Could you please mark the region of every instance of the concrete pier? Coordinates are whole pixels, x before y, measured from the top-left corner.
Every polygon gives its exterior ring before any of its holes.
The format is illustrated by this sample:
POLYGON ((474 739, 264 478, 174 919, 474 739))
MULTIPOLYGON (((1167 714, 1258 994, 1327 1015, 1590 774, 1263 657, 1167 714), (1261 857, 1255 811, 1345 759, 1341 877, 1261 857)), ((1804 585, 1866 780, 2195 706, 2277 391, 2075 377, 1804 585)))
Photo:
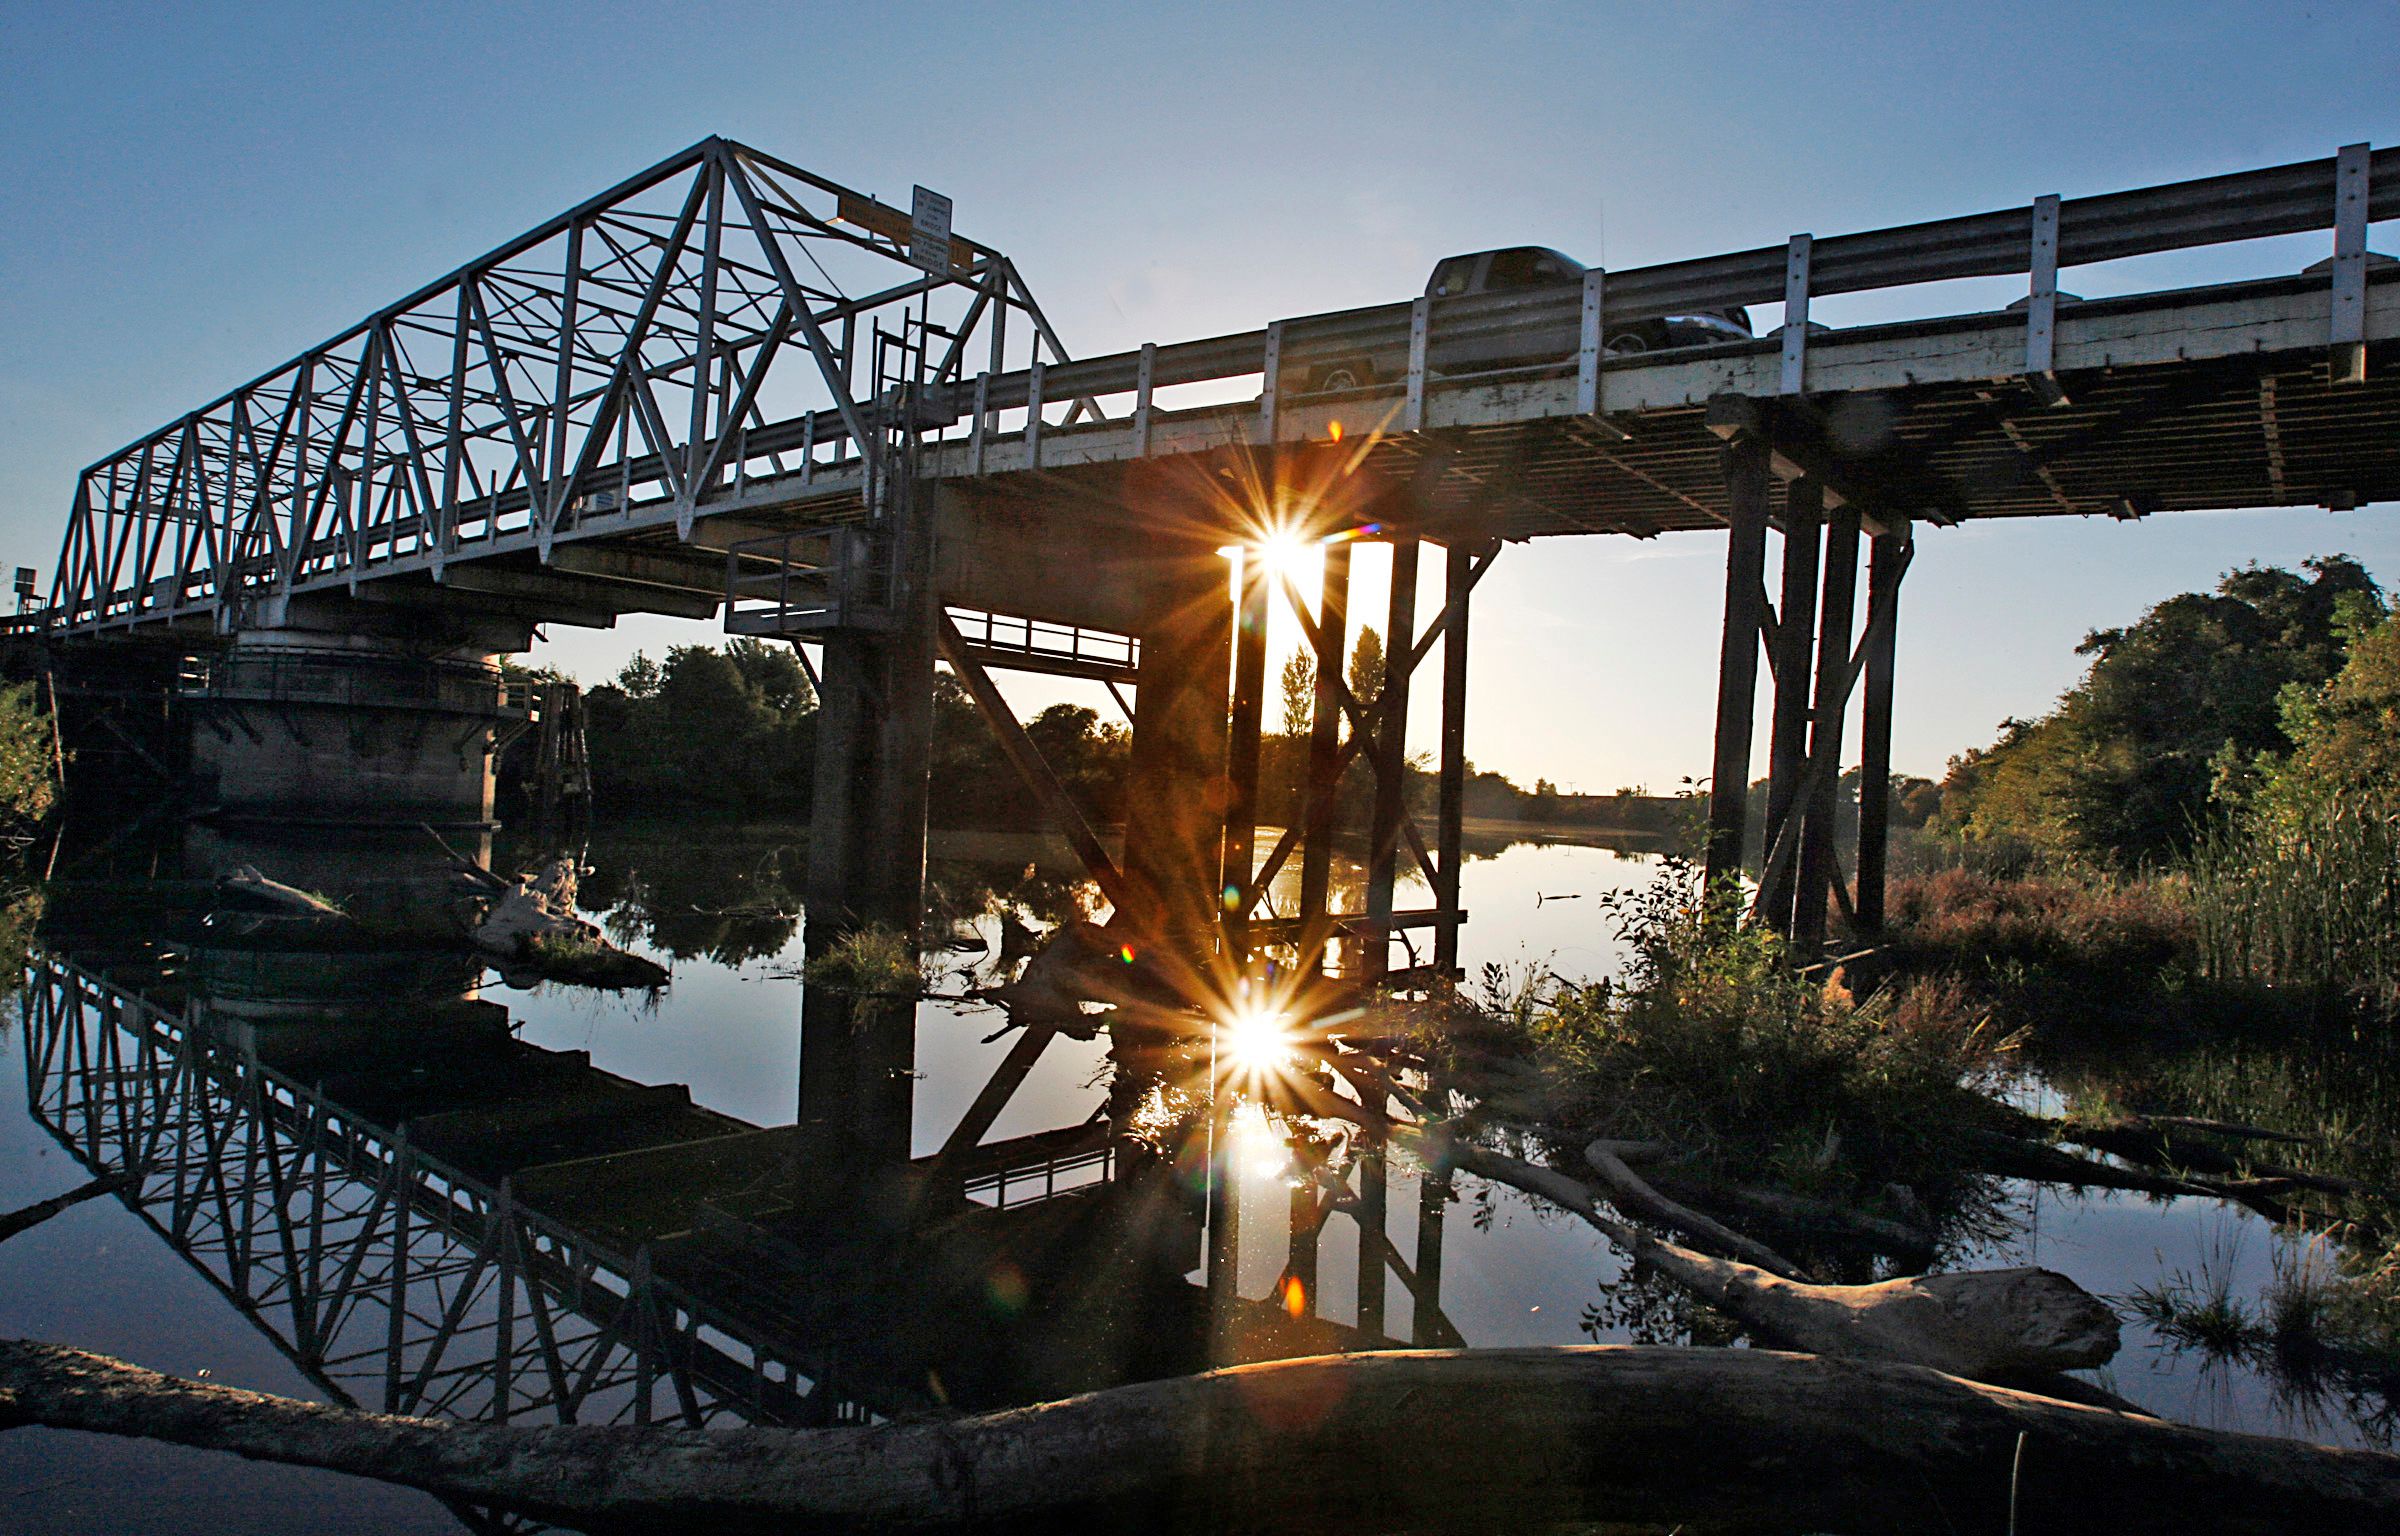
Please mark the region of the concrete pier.
POLYGON ((365 621, 345 604, 283 613, 282 625, 240 629, 225 648, 197 663, 185 680, 180 699, 188 733, 191 794, 196 804, 226 819, 473 826, 492 819, 497 735, 523 716, 505 700, 498 656, 526 648, 531 636, 522 621, 449 622, 439 625, 365 621))

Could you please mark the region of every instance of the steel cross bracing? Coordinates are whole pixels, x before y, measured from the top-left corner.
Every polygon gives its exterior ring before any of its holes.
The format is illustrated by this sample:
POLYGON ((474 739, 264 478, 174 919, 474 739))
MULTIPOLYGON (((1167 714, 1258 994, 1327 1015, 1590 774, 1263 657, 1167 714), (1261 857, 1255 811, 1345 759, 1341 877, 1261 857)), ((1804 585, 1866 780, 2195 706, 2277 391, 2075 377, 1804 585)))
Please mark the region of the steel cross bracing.
POLYGON ((881 441, 904 434, 923 478, 983 478, 1324 441, 1337 422, 1373 441, 1362 468, 1410 484, 1426 515, 1473 514, 1486 534, 1667 531, 1724 524, 1721 452, 1704 410, 1717 397, 1779 398, 1828 451, 1810 470, 1841 501, 1949 522, 1964 517, 2359 502, 2400 497, 2400 385, 2387 344, 2400 338, 2400 270, 2369 262, 2368 226, 2400 216, 2400 150, 2351 146, 2330 158, 2161 186, 1588 276, 1583 284, 1402 303, 1282 321, 1254 331, 1068 362, 1008 262, 962 240, 956 266, 849 298, 818 269, 829 250, 892 262, 905 217, 741 146, 711 139, 84 473, 54 587, 53 623, 84 630, 217 612, 249 598, 639 535, 685 537, 710 516, 821 530, 864 518, 877 503, 881 441), (2009 274, 2027 279, 2020 306, 1821 332, 1804 323, 1756 341, 1619 358, 1600 342, 1642 316, 1777 303, 1806 318, 1811 300, 2009 274), (2061 290, 2061 271, 2132 257, 2330 229, 2331 261, 2249 281, 2084 302, 2061 290), (896 417, 854 383, 876 311, 917 316, 884 327, 930 359, 896 417), (1338 394, 1305 392, 1310 364, 1354 359, 1373 382, 1338 394), (1491 353, 1536 361, 1498 369, 1457 360, 1491 353), (927 312, 937 296, 960 306, 952 323, 927 312))
POLYGON ((762 1337, 652 1272, 645 1254, 621 1257, 517 1204, 509 1195, 408 1146, 405 1137, 364 1122, 189 1021, 54 957, 36 954, 26 971, 27 1097, 37 1119, 95 1173, 139 1170, 127 1203, 338 1402, 379 1411, 488 1421, 864 1423, 866 1411, 815 1386, 824 1362, 762 1337))
POLYGON ((638 521, 688 529, 701 510, 739 498, 752 478, 841 474, 871 502, 881 454, 878 424, 896 403, 866 396, 859 365, 881 334, 906 332, 917 349, 920 389, 1027 358, 1064 359, 1046 320, 1003 255, 954 236, 945 270, 910 267, 910 215, 753 150, 710 138, 372 316, 351 330, 99 463, 82 475, 51 604, 69 626, 233 609, 261 597, 530 548, 546 561, 554 544, 638 521))

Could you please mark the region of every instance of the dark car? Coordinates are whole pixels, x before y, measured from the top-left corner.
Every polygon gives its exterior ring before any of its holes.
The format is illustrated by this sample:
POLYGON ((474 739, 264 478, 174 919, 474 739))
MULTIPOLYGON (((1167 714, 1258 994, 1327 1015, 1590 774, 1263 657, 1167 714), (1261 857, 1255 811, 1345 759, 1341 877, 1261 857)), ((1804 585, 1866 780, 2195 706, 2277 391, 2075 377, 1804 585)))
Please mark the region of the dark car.
MULTIPOLYGON (((1580 285, 1587 268, 1554 248, 1512 247, 1451 256, 1436 263, 1425 290, 1428 297, 1442 299, 1547 286, 1580 285)), ((1604 350, 1618 356, 1755 339, 1747 309, 1734 307, 1628 320, 1604 337, 1604 350)), ((1505 336, 1482 340, 1437 336, 1426 361, 1435 372, 1458 374, 1562 361, 1564 354, 1521 355, 1505 336)), ((1379 372, 1374 357, 1351 355, 1326 360, 1309 368, 1304 388, 1310 392, 1359 388, 1406 366, 1404 360, 1379 372)))

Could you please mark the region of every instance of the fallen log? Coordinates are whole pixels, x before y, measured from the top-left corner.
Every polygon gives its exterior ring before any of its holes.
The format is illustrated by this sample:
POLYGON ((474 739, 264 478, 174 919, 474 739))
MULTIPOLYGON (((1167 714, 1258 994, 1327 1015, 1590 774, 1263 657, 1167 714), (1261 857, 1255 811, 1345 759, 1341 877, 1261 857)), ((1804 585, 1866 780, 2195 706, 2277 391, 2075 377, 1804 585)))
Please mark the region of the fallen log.
MULTIPOLYGON (((2343 1176, 2322 1174, 2236 1156, 2210 1144, 2174 1134, 2157 1117, 2098 1122, 2067 1120, 2058 1125, 2059 1138, 2151 1167, 2209 1176, 2238 1186, 2245 1181, 2274 1181, 2286 1187, 2336 1195, 2372 1197, 2392 1201, 2391 1193, 2343 1176)), ((2282 1139, 2281 1134, 2244 1129, 2282 1139)))
POLYGON ((2186 1427, 1969 1383, 1924 1369, 1755 1351, 1602 1347, 1336 1355, 1240 1367, 960 1420, 818 1430, 486 1425, 387 1417, 189 1382, 57 1345, 0 1342, 0 1421, 142 1437, 365 1476, 606 1533, 680 1525, 735 1532, 1170 1531, 1513 1532, 1569 1520, 1902 1534, 1935 1530, 1992 1536, 2013 1528, 2053 1536, 2231 1536, 2400 1529, 2400 1457, 2186 1427))
POLYGON ((249 911, 327 920, 347 920, 348 914, 340 907, 315 894, 266 877, 253 866, 242 865, 219 877, 216 887, 219 898, 230 905, 249 911))
POLYGON ((2165 1175, 2138 1168, 2116 1166, 2068 1153, 2048 1144, 1985 1131, 1969 1131, 1968 1140, 1978 1151, 1983 1171, 2001 1176, 2081 1187, 2107 1188, 2163 1196, 2199 1197, 2237 1202, 2276 1223, 2290 1219, 2290 1211, 2280 1197, 2302 1186, 2294 1180, 2273 1177, 2235 1180, 2165 1175))
POLYGON ((2070 1279, 2053 1271, 2025 1268, 1932 1275, 1864 1285, 1821 1285, 1785 1278, 1760 1267, 1709 1255, 1662 1240, 1599 1213, 1593 1192, 1565 1174, 1467 1144, 1427 1135, 1447 1164, 1510 1185, 1567 1209, 1652 1268, 1769 1340, 1813 1353, 1915 1364, 1978 1380, 2018 1380, 2102 1364, 2116 1354, 2120 1340, 2116 1314, 2070 1279))
MULTIPOLYGON (((1660 1238, 1601 1212, 1597 1193, 1566 1173, 1460 1140, 1427 1123, 1386 1122, 1390 1136, 1413 1147, 1431 1168, 1462 1169, 1558 1205, 1603 1234, 1621 1249, 1769 1341, 1817 1353, 1907 1362, 1985 1381, 2041 1380, 2111 1359, 2120 1344, 2114 1311, 2063 1275, 2039 1269, 2007 1269, 1902 1279, 1861 1286, 1810 1284, 1760 1265, 1708 1254, 1660 1238)), ((1363 1110, 1299 1075, 1289 1086, 1310 1114, 1364 1124, 1363 1110)), ((1594 1142, 1588 1151, 1623 1162, 1605 1142, 1594 1142)), ((1423 1108, 1396 1087, 1390 1091, 1415 1113, 1423 1108)))

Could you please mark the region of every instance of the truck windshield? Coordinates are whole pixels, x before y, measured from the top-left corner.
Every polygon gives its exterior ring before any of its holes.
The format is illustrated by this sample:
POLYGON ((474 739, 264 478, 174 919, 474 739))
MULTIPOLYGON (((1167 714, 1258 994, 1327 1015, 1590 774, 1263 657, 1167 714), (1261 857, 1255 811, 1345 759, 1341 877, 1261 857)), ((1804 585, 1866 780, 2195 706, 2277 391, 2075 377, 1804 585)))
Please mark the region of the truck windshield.
POLYGON ((1470 292, 1473 270, 1477 257, 1463 256, 1445 260, 1436 267, 1427 289, 1428 295, 1434 297, 1453 297, 1470 292))

